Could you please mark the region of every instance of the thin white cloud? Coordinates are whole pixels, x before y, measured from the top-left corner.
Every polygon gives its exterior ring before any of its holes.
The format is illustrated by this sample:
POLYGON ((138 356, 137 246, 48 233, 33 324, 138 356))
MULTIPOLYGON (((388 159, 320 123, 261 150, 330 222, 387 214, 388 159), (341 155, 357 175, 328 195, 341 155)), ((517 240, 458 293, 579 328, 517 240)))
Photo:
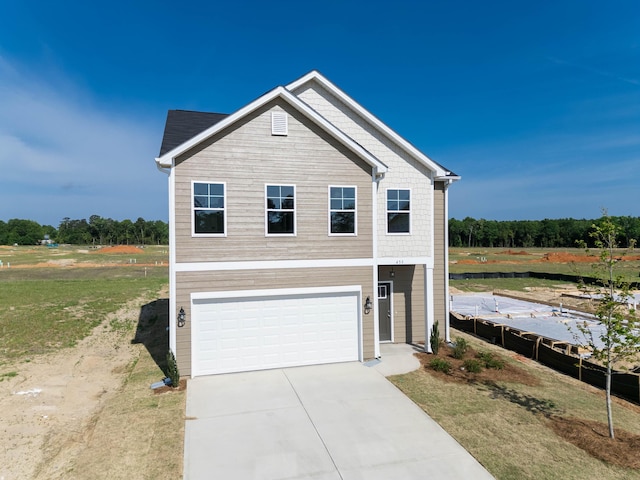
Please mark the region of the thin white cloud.
POLYGON ((640 86, 640 80, 633 78, 629 78, 612 72, 591 67, 587 65, 571 62, 554 57, 548 55, 547 59, 556 64, 560 65, 564 65, 580 69, 584 71, 596 74, 605 77, 612 78, 619 81, 634 85, 640 86))
POLYGON ((166 218, 166 180, 154 167, 153 158, 157 153, 160 140, 157 123, 149 125, 144 116, 129 112, 114 112, 97 104, 86 92, 70 88, 68 84, 53 84, 0 56, 0 170, 0 219, 25 218, 56 225, 63 217, 86 218, 93 214, 118 218, 166 218), (72 196, 72 191, 82 197, 72 196))

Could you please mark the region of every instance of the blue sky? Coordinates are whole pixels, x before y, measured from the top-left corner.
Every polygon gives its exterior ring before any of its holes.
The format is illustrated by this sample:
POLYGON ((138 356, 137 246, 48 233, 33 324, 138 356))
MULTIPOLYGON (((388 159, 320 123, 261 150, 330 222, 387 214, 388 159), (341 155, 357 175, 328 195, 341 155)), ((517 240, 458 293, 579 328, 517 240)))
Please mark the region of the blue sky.
POLYGON ((463 178, 450 189, 450 216, 492 219, 597 218, 604 207, 612 215, 640 216, 640 4, 637 0, 604 2, 591 0, 522 2, 506 1, 370 1, 275 2, 249 1, 168 2, 163 0, 101 3, 0 0, 0 219, 26 218, 57 227, 64 217, 88 219, 92 214, 118 219, 168 220, 166 177, 155 168, 167 109, 187 109, 231 113, 275 86, 286 84, 315 68, 422 151, 463 178))

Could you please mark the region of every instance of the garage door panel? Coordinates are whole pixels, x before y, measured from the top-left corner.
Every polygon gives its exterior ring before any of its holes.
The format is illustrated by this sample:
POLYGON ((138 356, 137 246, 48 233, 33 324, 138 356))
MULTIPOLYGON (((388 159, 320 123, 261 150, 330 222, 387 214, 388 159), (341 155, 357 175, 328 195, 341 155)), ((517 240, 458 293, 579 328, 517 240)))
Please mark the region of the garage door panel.
POLYGON ((347 292, 316 294, 282 295, 243 298, 199 299, 193 301, 193 336, 192 340, 194 375, 201 375, 344 361, 355 361, 359 358, 358 292, 347 292))

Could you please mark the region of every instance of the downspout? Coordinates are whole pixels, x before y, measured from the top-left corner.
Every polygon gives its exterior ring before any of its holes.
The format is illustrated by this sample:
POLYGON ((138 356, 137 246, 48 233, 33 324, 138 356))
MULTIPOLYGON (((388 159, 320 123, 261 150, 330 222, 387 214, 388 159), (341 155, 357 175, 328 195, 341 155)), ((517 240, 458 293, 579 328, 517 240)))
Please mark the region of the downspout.
POLYGON ((451 304, 450 299, 451 297, 449 285, 449 250, 448 213, 448 189, 452 182, 451 180, 447 180, 444 184, 444 229, 444 264, 445 300, 445 342, 449 343, 451 342, 450 331, 450 306, 451 304))
POLYGON ((161 166, 158 158, 156 158, 156 164, 159 171, 168 175, 168 194, 169 200, 168 204, 169 212, 169 343, 168 348, 176 355, 177 342, 176 339, 176 314, 177 310, 176 303, 175 254, 175 226, 174 203, 174 178, 173 159, 172 162, 172 167, 166 168, 161 166))
POLYGON ((374 302, 373 314, 374 327, 373 325, 374 337, 374 358, 380 358, 381 354, 380 350, 379 331, 379 320, 378 295, 377 291, 378 281, 378 221, 377 217, 378 211, 378 195, 377 195, 379 179, 383 176, 378 173, 375 167, 372 170, 372 188, 371 192, 372 198, 372 235, 373 285, 373 297, 372 302, 374 302))
POLYGON ((446 290, 444 292, 446 296, 445 301, 445 341, 450 342, 450 300, 451 296, 449 290, 449 244, 448 219, 449 215, 448 200, 448 190, 452 183, 460 180, 460 177, 450 172, 446 172, 447 176, 438 177, 435 179, 443 182, 444 224, 444 250, 443 254, 444 260, 444 279, 443 279, 446 290))

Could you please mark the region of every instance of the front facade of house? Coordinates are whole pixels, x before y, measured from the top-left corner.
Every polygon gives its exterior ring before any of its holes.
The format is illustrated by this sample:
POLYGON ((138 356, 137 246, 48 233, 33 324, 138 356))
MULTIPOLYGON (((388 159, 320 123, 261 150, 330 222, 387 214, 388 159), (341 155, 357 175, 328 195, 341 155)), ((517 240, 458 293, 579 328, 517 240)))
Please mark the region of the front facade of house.
POLYGON ((448 338, 447 188, 457 177, 420 153, 316 71, 288 85, 272 90, 231 115, 169 111, 158 167, 168 175, 170 214, 170 345, 184 377, 344 361, 362 361, 379 357, 381 342, 425 342, 425 333, 437 319, 448 338), (182 308, 185 320, 177 319, 182 308))

